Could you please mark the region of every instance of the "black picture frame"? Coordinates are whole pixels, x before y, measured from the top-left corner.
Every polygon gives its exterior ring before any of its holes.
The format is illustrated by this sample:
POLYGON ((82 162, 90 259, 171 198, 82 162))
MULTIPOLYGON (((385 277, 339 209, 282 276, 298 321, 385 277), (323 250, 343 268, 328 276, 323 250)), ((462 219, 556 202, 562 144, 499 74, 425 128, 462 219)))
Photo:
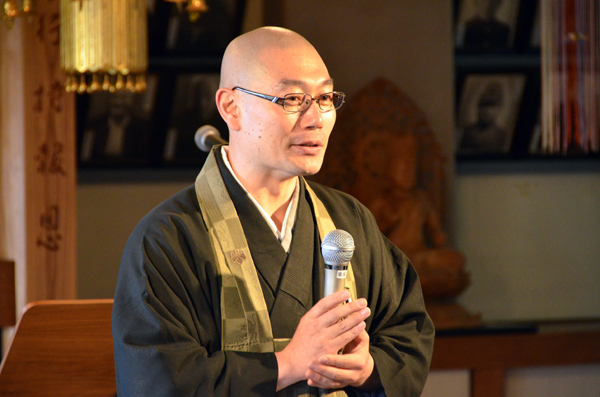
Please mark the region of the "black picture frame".
POLYGON ((201 151, 196 145, 194 139, 195 133, 201 126, 210 125, 216 128, 224 139, 228 140, 228 129, 216 106, 215 95, 219 85, 220 77, 219 73, 180 73, 175 76, 171 98, 168 109, 166 132, 161 151, 162 164, 168 166, 201 166, 205 160, 207 154, 201 151))
POLYGON ((146 90, 140 93, 123 90, 114 92, 100 91, 84 95, 78 102, 78 117, 80 128, 78 128, 78 150, 77 154, 78 166, 83 167, 113 166, 124 167, 147 166, 152 163, 154 134, 152 120, 155 107, 159 80, 159 76, 155 74, 150 74, 146 76, 147 86, 146 90))
POLYGON ((537 117, 535 122, 533 128, 527 149, 529 155, 542 155, 546 154, 543 146, 544 146, 542 134, 541 113, 541 107, 538 111, 537 117))
POLYGON ((531 30, 529 36, 529 44, 530 48, 535 49, 540 49, 541 45, 541 17, 542 19, 541 10, 541 5, 539 1, 534 8, 533 17, 531 24, 531 30))
POLYGON ((456 49, 481 51, 496 50, 505 50, 513 48, 517 34, 520 4, 520 0, 461 0, 457 12, 455 43, 456 49))
POLYGON ((457 155, 471 155, 508 154, 511 150, 511 145, 518 123, 528 75, 524 73, 472 73, 466 75, 462 84, 458 106, 457 123, 457 155))

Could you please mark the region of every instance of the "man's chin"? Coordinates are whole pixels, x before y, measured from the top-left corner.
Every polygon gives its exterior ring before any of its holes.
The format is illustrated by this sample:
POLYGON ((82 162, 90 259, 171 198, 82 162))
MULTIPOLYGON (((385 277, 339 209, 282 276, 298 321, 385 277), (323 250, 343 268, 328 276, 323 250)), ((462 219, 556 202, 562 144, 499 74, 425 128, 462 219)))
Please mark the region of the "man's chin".
POLYGON ((317 174, 320 170, 322 166, 322 161, 321 163, 308 166, 303 168, 301 174, 303 176, 311 176, 317 174))
POLYGON ((290 164, 295 171, 294 173, 299 176, 310 176, 316 174, 321 169, 323 162, 323 157, 318 158, 316 157, 309 158, 303 157, 304 158, 296 159, 290 164))

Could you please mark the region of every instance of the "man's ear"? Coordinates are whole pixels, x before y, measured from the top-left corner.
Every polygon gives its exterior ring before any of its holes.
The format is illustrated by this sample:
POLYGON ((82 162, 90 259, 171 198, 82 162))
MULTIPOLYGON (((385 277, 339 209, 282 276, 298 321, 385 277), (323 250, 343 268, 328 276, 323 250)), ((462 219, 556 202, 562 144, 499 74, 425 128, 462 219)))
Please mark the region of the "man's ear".
POLYGON ((241 125, 239 115, 239 109, 233 90, 226 88, 220 87, 216 93, 216 104, 219 112, 221 116, 227 124, 230 130, 237 131, 241 131, 241 125))

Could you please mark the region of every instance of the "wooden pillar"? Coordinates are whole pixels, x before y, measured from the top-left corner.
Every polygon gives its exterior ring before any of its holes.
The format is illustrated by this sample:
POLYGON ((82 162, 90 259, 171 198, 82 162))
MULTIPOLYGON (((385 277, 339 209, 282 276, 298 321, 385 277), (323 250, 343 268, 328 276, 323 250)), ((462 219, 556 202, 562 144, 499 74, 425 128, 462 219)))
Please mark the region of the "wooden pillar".
POLYGON ((10 261, 0 260, 0 328, 9 326, 13 326, 16 324, 15 301, 15 282, 14 263, 10 261))
POLYGON ((28 302, 44 299, 70 299, 76 297, 76 226, 75 99, 73 94, 67 94, 64 87, 65 79, 60 67, 59 33, 60 29, 59 0, 37 0, 37 12, 30 24, 20 18, 11 30, 0 25, 0 144, 0 186, 2 190, 0 197, 0 256, 14 261, 16 269, 16 291, 18 312, 28 302))

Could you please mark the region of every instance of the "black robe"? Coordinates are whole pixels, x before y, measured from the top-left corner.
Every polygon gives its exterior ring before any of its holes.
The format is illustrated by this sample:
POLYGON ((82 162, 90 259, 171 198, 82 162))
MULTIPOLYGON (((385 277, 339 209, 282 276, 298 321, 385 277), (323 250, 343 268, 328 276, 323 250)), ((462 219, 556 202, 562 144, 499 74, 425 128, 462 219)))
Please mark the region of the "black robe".
MULTIPOLYGON (((118 392, 120 396, 275 396, 278 372, 276 354, 221 351, 220 291, 217 278, 217 269, 208 233, 199 208, 194 186, 190 186, 158 206, 142 219, 130 237, 123 254, 115 296, 113 315, 113 332, 118 392)), ((419 396, 427 376, 432 352, 434 333, 433 325, 425 310, 420 285, 414 269, 404 254, 380 233, 373 216, 363 205, 349 195, 311 182, 311 186, 327 209, 337 228, 348 231, 354 238, 356 249, 352 262, 358 297, 365 297, 373 314, 366 320, 366 330, 370 336, 370 349, 387 396, 419 396)), ((302 211, 312 211, 306 196, 306 190, 302 188, 290 256, 300 245, 293 241, 301 235, 313 241, 313 247, 305 253, 304 270, 298 270, 299 263, 288 260, 282 268, 275 259, 272 270, 256 259, 277 255, 285 261, 285 253, 265 221, 217 156, 224 180, 240 216, 264 293, 275 337, 291 337, 300 318, 322 296, 323 274, 322 258, 318 253, 319 238, 314 221, 312 229, 299 233, 296 228, 306 216, 302 211)))

